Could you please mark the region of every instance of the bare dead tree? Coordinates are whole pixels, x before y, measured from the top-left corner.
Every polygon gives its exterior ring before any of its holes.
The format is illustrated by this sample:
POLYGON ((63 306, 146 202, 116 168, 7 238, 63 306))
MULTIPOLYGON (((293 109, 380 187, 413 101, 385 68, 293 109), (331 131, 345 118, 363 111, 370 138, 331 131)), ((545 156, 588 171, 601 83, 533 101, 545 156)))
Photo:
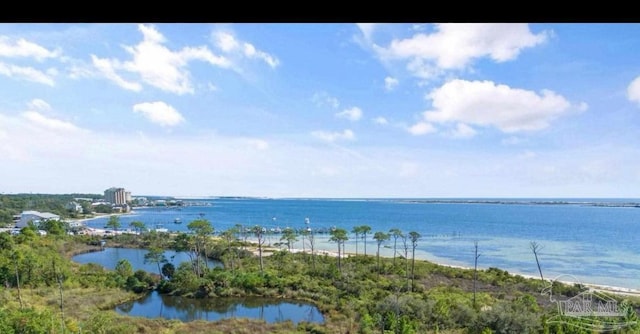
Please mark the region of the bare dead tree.
POLYGON ((473 291, 473 306, 475 309, 476 305, 476 295, 477 271, 477 267, 478 259, 480 256, 480 254, 478 254, 478 242, 474 241, 475 254, 474 255, 474 272, 473 291))
POLYGON ((544 278, 542 272, 538 257, 538 252, 541 248, 541 247, 537 242, 533 241, 530 243, 530 247, 532 251, 534 254, 537 265, 541 278, 541 279, 544 283, 544 278))
POLYGON ((17 287, 18 297, 20 305, 20 308, 23 309, 23 301, 21 295, 20 282, 19 277, 18 266, 16 257, 16 253, 15 250, 12 254, 15 270, 16 281, 17 287))

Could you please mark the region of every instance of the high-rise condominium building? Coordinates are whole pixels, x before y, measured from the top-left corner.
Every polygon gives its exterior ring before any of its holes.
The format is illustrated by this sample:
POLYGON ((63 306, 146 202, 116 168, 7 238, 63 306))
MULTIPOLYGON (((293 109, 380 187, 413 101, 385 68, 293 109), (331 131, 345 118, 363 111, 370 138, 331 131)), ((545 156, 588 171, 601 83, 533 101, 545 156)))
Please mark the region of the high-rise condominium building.
POLYGON ((109 202, 115 205, 122 205, 127 204, 127 193, 124 188, 117 188, 113 187, 104 191, 104 193, 105 201, 109 202))

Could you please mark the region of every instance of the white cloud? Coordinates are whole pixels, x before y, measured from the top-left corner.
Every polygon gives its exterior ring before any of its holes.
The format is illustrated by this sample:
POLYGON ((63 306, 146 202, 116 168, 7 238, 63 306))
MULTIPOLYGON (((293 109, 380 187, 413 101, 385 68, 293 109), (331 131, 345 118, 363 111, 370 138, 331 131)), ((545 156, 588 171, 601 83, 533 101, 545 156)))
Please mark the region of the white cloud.
POLYGON ((7 36, 0 36, 0 56, 13 58, 16 57, 27 57, 34 58, 39 61, 41 61, 47 58, 55 58, 60 56, 61 52, 59 49, 51 51, 39 45, 24 39, 19 39, 13 42, 7 36))
POLYGON ((152 122, 158 124, 162 126, 174 126, 184 122, 183 116, 171 106, 161 101, 155 102, 148 102, 137 104, 133 106, 133 111, 140 113, 152 122))
POLYGON ((407 131, 413 135, 423 135, 431 133, 437 132, 437 130, 432 124, 425 122, 421 121, 408 128, 407 131))
POLYGON ((545 42, 548 36, 547 32, 532 34, 527 24, 513 23, 443 23, 435 25, 434 33, 418 33, 407 39, 394 39, 387 48, 375 45, 378 54, 383 60, 406 59, 410 60, 408 69, 416 75, 424 78, 437 73, 433 68, 449 70, 466 68, 477 58, 488 57, 497 62, 503 62, 515 59, 524 48, 529 48, 545 42))
POLYGON ((463 123, 458 123, 455 128, 452 132, 452 136, 456 138, 469 138, 474 136, 477 134, 476 130, 475 130, 469 126, 463 123))
POLYGON ((360 120, 363 114, 362 110, 360 108, 356 107, 351 107, 353 108, 345 109, 344 111, 334 114, 339 118, 343 118, 347 119, 351 121, 356 121, 360 120))
POLYGON ((375 28, 376 24, 374 23, 357 23, 357 25, 360 30, 364 36, 365 40, 367 41, 371 41, 372 34, 375 28))
POLYGON ((139 91, 142 87, 137 83, 124 80, 118 72, 125 71, 139 76, 140 80, 147 84, 162 90, 180 95, 194 92, 190 74, 187 68, 189 61, 198 60, 226 69, 232 65, 226 57, 214 55, 206 46, 194 47, 186 47, 178 51, 173 51, 162 44, 166 42, 165 38, 153 25, 139 25, 138 29, 143 35, 143 41, 136 45, 123 47, 134 59, 122 62, 117 59, 101 59, 92 54, 93 64, 103 75, 125 89, 139 91))
POLYGON ((399 83, 399 82, 396 78, 390 77, 386 77, 385 80, 385 87, 387 91, 390 91, 394 89, 399 83))
POLYGON ((331 96, 325 92, 315 92, 312 98, 312 101, 316 106, 321 107, 327 105, 335 109, 337 109, 340 105, 340 103, 338 99, 332 96, 331 96))
POLYGON ((334 142, 340 140, 354 140, 355 136, 352 130, 346 129, 342 132, 334 132, 318 131, 314 131, 310 134, 315 137, 324 141, 330 142, 334 142))
POLYGON ((373 119, 373 122, 380 125, 386 125, 388 124, 388 120, 385 118, 380 116, 373 119))
POLYGON ((35 111, 28 111, 23 113, 22 112, 22 116, 33 124, 50 130, 66 132, 76 131, 80 131, 80 128, 71 123, 53 118, 47 117, 35 111))
POLYGON ((52 109, 50 105, 45 101, 40 99, 34 99, 28 103, 28 107, 31 109, 43 111, 49 111, 52 109))
POLYGON ((208 86, 209 91, 217 91, 218 89, 218 87, 212 83, 208 83, 207 88, 208 86))
POLYGON ((138 92, 142 90, 142 85, 136 82, 127 81, 120 76, 116 73, 115 69, 121 67, 118 60, 102 59, 99 58, 94 55, 91 55, 93 65, 98 69, 98 71, 108 79, 114 82, 122 88, 129 90, 138 92))
POLYGON ((238 40, 231 34, 227 32, 218 31, 213 33, 214 40, 216 44, 223 52, 237 54, 252 59, 259 59, 263 61, 273 68, 277 67, 279 64, 279 60, 275 57, 263 51, 259 50, 253 45, 249 43, 238 40))
POLYGON ((629 85, 627 89, 627 97, 630 101, 638 103, 640 106, 640 76, 636 78, 629 84, 629 85))
POLYGON ((26 67, 18 66, 7 64, 0 62, 0 74, 10 77, 13 77, 30 81, 47 85, 54 86, 55 84, 54 80, 52 76, 39 70, 35 69, 31 67, 26 67))
POLYGON ((481 126, 494 126, 504 132, 511 133, 521 131, 531 131, 545 129, 550 122, 568 111, 570 104, 565 98, 549 90, 543 90, 539 95, 532 91, 513 88, 488 81, 476 81, 452 80, 428 94, 428 98, 432 100, 433 110, 427 111, 423 113, 425 120, 431 122, 461 122, 481 126))

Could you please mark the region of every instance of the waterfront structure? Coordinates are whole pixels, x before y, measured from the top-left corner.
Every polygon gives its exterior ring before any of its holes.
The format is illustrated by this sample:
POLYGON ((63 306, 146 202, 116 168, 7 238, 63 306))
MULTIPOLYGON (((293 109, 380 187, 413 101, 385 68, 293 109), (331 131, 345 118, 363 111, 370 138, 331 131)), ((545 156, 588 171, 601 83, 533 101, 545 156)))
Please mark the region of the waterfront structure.
POLYGON ((113 187, 104 191, 104 193, 105 201, 110 203, 113 205, 123 205, 127 204, 127 193, 129 194, 129 198, 131 197, 130 192, 128 192, 123 188, 119 188, 113 187))

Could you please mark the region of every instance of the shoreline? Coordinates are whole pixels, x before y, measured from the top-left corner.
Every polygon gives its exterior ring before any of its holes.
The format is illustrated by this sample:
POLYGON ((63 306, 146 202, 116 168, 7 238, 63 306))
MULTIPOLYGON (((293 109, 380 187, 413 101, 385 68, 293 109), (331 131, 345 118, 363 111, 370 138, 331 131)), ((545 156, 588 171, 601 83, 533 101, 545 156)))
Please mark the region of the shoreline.
MULTIPOLYGON (((581 282, 583 281, 560 280, 544 278, 544 282, 550 283, 554 281, 569 285, 579 284, 585 287, 589 291, 594 291, 610 293, 617 295, 640 297, 640 289, 630 288, 612 285, 581 282)), ((420 256, 416 256, 416 260, 429 262, 439 266, 465 270, 473 270, 473 267, 431 260, 425 257, 420 256)), ((327 248, 328 244, 328 237, 326 237, 327 240, 317 243, 314 250, 316 255, 325 255, 334 257, 338 256, 337 252, 327 248)), ((270 256, 274 251, 287 250, 286 246, 280 247, 270 244, 268 245, 263 245, 263 256, 270 256)), ((507 272, 512 276, 520 276, 529 279, 540 280, 540 276, 513 272, 507 272)), ((306 253, 311 254, 311 250, 307 247, 303 250, 302 248, 292 247, 291 253, 306 253)), ((353 250, 343 252, 342 258, 346 258, 357 255, 353 250)), ((251 237, 246 240, 252 243, 257 243, 257 239, 251 237)), ((380 257, 393 258, 387 254, 384 255, 381 248, 380 257)), ((376 252, 372 253, 368 253, 367 256, 376 256, 376 252)), ((484 268, 478 267, 478 270, 486 270, 489 268, 484 268)), ((257 248, 253 253, 258 256, 257 248)), ((364 256, 362 252, 356 256, 364 256)), ((299 241, 293 244, 300 243, 299 241)), ((571 275, 563 275, 566 276, 573 276, 571 275)), ((505 269, 497 268, 501 270, 505 269)), ((564 276, 562 275, 556 277, 564 276)))

